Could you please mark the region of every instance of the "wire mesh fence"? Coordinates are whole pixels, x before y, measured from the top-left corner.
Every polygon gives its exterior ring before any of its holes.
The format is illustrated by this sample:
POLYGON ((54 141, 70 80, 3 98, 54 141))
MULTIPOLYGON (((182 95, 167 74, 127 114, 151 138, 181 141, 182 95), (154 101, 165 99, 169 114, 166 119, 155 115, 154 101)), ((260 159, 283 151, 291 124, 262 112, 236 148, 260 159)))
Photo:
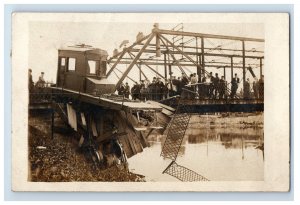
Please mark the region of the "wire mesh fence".
POLYGON ((174 161, 172 161, 169 166, 162 172, 170 175, 180 180, 181 181, 185 182, 202 181, 209 181, 208 179, 192 170, 189 169, 183 166, 178 164, 174 161))

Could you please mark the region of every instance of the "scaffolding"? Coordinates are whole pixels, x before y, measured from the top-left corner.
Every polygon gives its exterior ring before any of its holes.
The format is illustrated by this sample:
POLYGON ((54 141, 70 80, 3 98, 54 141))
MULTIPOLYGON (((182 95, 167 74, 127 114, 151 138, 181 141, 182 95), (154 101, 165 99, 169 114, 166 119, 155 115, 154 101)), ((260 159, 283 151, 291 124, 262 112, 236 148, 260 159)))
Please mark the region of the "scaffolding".
POLYGON ((246 74, 248 70, 250 75, 253 79, 262 78, 263 74, 264 49, 264 39, 244 37, 187 32, 183 31, 183 24, 180 24, 170 30, 160 29, 156 23, 151 33, 139 39, 131 45, 125 48, 121 51, 117 53, 107 61, 111 68, 106 75, 109 76, 117 70, 122 74, 117 76, 118 80, 116 88, 122 83, 135 65, 140 73, 140 79, 148 79, 145 73, 145 68, 161 78, 166 80, 171 77, 175 68, 186 76, 192 72, 202 77, 210 74, 211 69, 221 69, 223 76, 230 82, 236 72, 241 73, 241 80, 244 89, 246 78, 246 74), (121 70, 116 67, 122 64, 127 65, 125 70, 121 70), (253 70, 257 71, 258 77, 253 70), (229 68, 231 72, 226 72, 229 68))

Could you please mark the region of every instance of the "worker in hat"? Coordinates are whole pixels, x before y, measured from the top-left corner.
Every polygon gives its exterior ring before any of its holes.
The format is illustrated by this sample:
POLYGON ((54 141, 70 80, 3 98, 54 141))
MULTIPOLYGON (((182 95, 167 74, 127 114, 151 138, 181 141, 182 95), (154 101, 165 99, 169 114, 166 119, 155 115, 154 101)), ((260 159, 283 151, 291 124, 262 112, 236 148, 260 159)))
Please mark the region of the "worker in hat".
POLYGON ((41 76, 40 74, 39 79, 36 84, 38 88, 44 88, 46 83, 46 81, 44 79, 44 72, 41 72, 41 76))
POLYGON ((130 89, 130 85, 129 87, 128 82, 126 82, 125 87, 124 94, 125 98, 128 98, 129 100, 130 89))

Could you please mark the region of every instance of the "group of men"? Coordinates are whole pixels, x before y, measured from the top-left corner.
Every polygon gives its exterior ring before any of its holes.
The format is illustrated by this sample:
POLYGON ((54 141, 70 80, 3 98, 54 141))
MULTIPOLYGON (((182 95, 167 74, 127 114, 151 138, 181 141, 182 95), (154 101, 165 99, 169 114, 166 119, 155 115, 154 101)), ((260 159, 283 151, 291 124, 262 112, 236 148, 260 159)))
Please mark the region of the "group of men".
MULTIPOLYGON (((231 98, 233 99, 237 97, 237 91, 239 87, 240 80, 236 73, 235 74, 230 83, 231 86, 230 89, 224 76, 219 77, 217 72, 215 75, 211 72, 201 77, 196 74, 197 73, 190 74, 189 78, 185 73, 182 73, 182 76, 177 78, 174 76, 162 82, 161 78, 157 77, 153 77, 152 83, 148 79, 144 80, 141 80, 140 83, 135 82, 131 90, 127 82, 125 85, 123 84, 117 89, 119 95, 124 95, 127 99, 131 95, 133 100, 153 100, 158 101, 177 95, 181 95, 183 89, 187 90, 183 96, 184 98, 195 99, 220 99, 231 98)), ((254 94, 253 98, 262 99, 264 94, 263 92, 264 88, 263 75, 262 78, 253 82, 252 87, 249 78, 244 82, 244 86, 243 95, 244 99, 248 99, 252 98, 251 90, 251 86, 254 94)))
POLYGON ((161 81, 161 78, 157 77, 159 78, 154 77, 151 83, 148 79, 144 80, 141 80, 140 83, 136 82, 135 83, 132 87, 131 89, 127 82, 126 83, 125 85, 122 83, 117 90, 118 91, 118 95, 123 95, 126 97, 124 98, 129 98, 130 93, 133 100, 144 100, 142 101, 149 100, 153 100, 158 101, 163 99, 166 98, 167 90, 166 84, 161 81))
MULTIPOLYGON (((224 99, 227 95, 226 96, 227 87, 227 83, 224 76, 221 76, 221 78, 219 78, 218 73, 217 74, 216 72, 214 77, 211 71, 208 75, 204 75, 202 79, 201 78, 201 82, 199 78, 198 92, 199 90, 199 98, 204 99, 224 99)), ((232 89, 236 91, 234 86, 234 88, 232 89)))

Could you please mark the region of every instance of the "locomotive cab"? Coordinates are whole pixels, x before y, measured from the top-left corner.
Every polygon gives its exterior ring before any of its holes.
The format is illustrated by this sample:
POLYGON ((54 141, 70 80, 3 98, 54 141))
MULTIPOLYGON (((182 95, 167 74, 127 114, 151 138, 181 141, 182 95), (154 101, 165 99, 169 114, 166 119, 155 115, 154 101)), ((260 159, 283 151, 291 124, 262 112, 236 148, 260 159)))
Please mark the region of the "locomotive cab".
POLYGON ((108 55, 106 51, 96 48, 75 47, 77 48, 58 49, 58 60, 57 83, 57 87, 60 87, 76 91, 94 95, 97 95, 113 93, 115 90, 115 85, 109 82, 106 78, 106 63, 108 55))

